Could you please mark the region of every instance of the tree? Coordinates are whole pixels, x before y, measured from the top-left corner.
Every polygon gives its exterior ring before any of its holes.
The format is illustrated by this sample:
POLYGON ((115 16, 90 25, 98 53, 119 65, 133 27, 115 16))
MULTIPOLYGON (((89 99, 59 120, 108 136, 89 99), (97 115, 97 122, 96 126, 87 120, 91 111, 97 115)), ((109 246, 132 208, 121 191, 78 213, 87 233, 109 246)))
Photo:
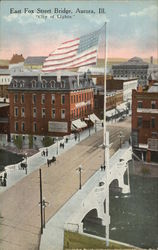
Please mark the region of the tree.
POLYGON ((18 149, 22 149, 23 140, 22 135, 17 135, 19 136, 13 136, 13 141, 16 146, 18 149))
POLYGON ((33 136, 31 135, 30 134, 28 138, 29 140, 29 149, 32 149, 33 147, 33 136))
POLYGON ((44 137, 42 143, 43 141, 43 146, 46 147, 47 147, 51 146, 54 142, 53 138, 46 136, 44 137))

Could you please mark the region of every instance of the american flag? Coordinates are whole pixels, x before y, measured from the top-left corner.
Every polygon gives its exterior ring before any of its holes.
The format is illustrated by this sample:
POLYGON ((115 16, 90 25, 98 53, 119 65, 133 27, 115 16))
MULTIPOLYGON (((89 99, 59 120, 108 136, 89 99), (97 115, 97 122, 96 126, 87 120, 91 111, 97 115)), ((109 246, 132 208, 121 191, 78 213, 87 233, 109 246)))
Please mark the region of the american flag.
POLYGON ((48 56, 45 61, 43 65, 42 71, 45 72, 53 72, 58 70, 62 70, 76 68, 83 66, 96 64, 97 60, 97 52, 100 33, 100 29, 96 31, 88 34, 75 39, 63 42, 57 49, 48 56))

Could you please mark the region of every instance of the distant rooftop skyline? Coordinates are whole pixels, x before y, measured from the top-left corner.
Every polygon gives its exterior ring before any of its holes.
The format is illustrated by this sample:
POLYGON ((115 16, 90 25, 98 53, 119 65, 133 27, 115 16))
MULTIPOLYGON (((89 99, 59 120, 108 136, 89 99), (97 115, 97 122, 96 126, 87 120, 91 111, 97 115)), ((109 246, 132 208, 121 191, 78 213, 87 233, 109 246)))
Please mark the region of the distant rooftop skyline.
POLYGON ((147 0, 111 1, 106 0, 106 1, 27 1, 1 1, 0 16, 1 27, 0 32, 0 59, 10 59, 14 53, 23 54, 24 58, 31 56, 47 56, 63 42, 67 40, 73 39, 90 32, 99 29, 107 19, 108 33, 108 58, 126 58, 128 59, 137 56, 143 58, 149 58, 152 56, 158 59, 158 50, 157 46, 158 36, 158 4, 157 0, 145 1, 147 0), (69 12, 68 16, 72 18, 59 19, 54 13, 55 7, 57 12, 62 11, 69 12), (79 13, 79 10, 90 10, 91 13, 79 13), (46 10, 47 14, 38 14, 38 10, 46 10), (107 14, 99 13, 99 9, 103 9, 107 14), (39 18, 39 15, 47 16, 47 19, 39 18), (14 13, 18 11, 22 13, 14 13))

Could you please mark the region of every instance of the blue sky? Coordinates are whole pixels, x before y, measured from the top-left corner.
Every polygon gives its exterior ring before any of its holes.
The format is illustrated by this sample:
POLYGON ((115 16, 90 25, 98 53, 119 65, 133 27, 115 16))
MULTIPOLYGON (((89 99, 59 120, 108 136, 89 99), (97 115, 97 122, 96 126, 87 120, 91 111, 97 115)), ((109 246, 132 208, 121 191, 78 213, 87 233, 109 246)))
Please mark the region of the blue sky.
POLYGON ((104 23, 106 19, 108 23, 108 57, 118 57, 129 58, 135 56, 139 56, 144 58, 152 56, 158 57, 158 0, 131 0, 125 1, 111 0, 109 1, 105 0, 103 1, 1 1, 0 52, 0 58, 11 58, 12 54, 15 53, 23 54, 25 57, 30 56, 47 55, 51 52, 62 42, 82 35, 100 28, 104 23), (54 13, 54 8, 63 9, 69 9, 72 13, 70 14, 71 18, 66 18, 62 19, 57 17, 54 13), (37 17, 37 7, 46 10, 51 9, 52 14, 42 14, 48 17, 45 19, 37 17), (94 13, 88 14, 75 13, 78 8, 81 10, 93 10, 94 13), (17 10, 21 10, 21 14, 10 14, 10 8, 17 10), (98 9, 104 7, 106 14, 98 14, 98 9), (34 11, 34 13, 24 13, 24 7, 34 11), (54 15, 55 18, 50 17, 54 15))

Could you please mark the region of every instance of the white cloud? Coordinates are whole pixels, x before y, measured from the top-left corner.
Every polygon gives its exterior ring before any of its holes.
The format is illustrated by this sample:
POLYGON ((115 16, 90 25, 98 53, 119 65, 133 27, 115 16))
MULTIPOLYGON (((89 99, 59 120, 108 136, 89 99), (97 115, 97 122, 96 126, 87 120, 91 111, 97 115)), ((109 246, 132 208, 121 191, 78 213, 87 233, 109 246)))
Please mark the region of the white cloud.
POLYGON ((105 16, 107 15, 101 14, 103 15, 99 14, 94 14, 94 18, 92 15, 89 15, 85 14, 84 17, 89 21, 98 25, 103 25, 105 22, 108 23, 110 22, 110 19, 105 16))
POLYGON ((127 17, 127 14, 120 14, 120 17, 127 17))
POLYGON ((12 14, 2 17, 8 22, 16 21, 20 24, 24 25, 29 23, 33 23, 40 24, 45 22, 45 20, 41 18, 38 18, 38 15, 34 13, 30 14, 32 13, 23 13, 19 14, 12 14))
POLYGON ((158 16, 158 6, 153 5, 147 8, 145 8, 140 11, 134 12, 130 12, 129 15, 132 16, 139 16, 137 17, 141 16, 139 17, 144 16, 148 16, 152 18, 156 18, 154 17, 158 16))

